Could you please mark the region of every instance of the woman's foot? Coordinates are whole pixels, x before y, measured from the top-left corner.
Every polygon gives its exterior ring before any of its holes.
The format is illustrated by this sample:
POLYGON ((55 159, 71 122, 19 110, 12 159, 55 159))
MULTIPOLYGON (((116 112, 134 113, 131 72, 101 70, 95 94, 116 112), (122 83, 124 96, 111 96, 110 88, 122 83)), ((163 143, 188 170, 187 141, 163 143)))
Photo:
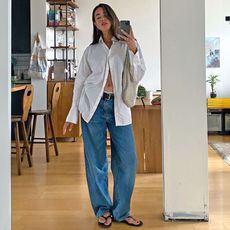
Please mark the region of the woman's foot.
POLYGON ((141 220, 137 220, 133 217, 131 216, 129 216, 124 220, 122 222, 127 224, 131 226, 138 227, 143 225, 143 222, 141 220))
POLYGON ((112 224, 112 215, 110 213, 106 213, 104 214, 98 218, 98 224, 100 227, 107 228, 111 226, 112 224))

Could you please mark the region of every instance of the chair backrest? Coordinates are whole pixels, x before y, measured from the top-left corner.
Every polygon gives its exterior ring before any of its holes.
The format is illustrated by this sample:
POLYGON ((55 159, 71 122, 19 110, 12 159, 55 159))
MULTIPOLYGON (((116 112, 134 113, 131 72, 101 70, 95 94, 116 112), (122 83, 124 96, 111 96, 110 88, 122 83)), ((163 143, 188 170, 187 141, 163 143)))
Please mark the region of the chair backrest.
POLYGON ((51 111, 53 111, 57 105, 60 95, 61 89, 61 83, 59 82, 57 82, 54 86, 52 93, 51 104, 51 111))
POLYGON ((34 93, 34 89, 33 85, 27 85, 24 92, 23 99, 23 112, 22 117, 23 121, 26 121, 28 117, 29 111, 31 107, 34 93))

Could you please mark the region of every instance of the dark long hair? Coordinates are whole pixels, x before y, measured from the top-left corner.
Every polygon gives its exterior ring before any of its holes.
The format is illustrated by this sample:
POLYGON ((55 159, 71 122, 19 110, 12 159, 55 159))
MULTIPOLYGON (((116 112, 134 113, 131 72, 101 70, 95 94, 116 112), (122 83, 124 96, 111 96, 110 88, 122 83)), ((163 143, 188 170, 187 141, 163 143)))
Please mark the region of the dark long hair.
POLYGON ((94 23, 95 23, 95 12, 99 7, 103 8, 104 13, 108 19, 111 23, 111 29, 112 35, 116 37, 118 40, 117 34, 119 30, 119 20, 112 8, 108 5, 103 3, 101 3, 95 7, 92 13, 93 31, 93 42, 90 44, 95 44, 99 42, 100 37, 102 34, 103 33, 99 30, 97 28, 94 23))

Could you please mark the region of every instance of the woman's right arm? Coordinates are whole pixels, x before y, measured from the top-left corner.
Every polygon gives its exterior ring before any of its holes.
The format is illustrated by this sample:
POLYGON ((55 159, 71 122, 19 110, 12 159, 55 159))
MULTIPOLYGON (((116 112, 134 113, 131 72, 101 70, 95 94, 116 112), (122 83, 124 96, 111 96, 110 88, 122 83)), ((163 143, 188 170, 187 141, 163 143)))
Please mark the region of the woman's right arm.
POLYGON ((71 131, 74 123, 75 124, 76 124, 78 120, 78 107, 82 90, 84 85, 84 83, 87 77, 90 75, 91 71, 88 61, 88 57, 89 47, 87 47, 82 57, 74 84, 73 94, 72 105, 70 110, 67 116, 66 121, 63 127, 63 134, 67 133, 65 132, 67 131, 71 131))

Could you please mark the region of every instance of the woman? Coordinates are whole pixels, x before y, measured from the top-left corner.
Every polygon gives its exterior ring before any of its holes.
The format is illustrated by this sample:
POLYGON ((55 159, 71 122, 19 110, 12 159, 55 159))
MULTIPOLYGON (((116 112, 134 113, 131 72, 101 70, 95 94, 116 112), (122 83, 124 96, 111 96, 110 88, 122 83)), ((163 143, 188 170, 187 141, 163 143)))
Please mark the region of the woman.
POLYGON ((88 185, 91 202, 94 212, 98 219, 99 226, 106 227, 111 227, 112 220, 126 223, 133 226, 141 226, 143 223, 139 220, 135 220, 130 214, 130 202, 135 180, 136 168, 136 154, 131 122, 131 115, 130 108, 127 107, 122 100, 122 73, 127 47, 129 52, 131 67, 131 73, 136 81, 140 81, 144 75, 145 67, 140 48, 133 36, 132 32, 129 34, 124 31, 118 35, 119 29, 119 21, 116 15, 110 6, 106 4, 100 4, 94 8, 92 15, 93 25, 93 43, 87 47, 82 57, 74 87, 74 92, 72 105, 63 128, 63 134, 68 130, 71 131, 73 124, 77 123, 77 112, 80 111, 82 115, 82 127, 87 181, 88 185), (107 127, 110 133, 111 143, 111 166, 114 180, 113 203, 111 200, 108 189, 108 164, 106 152, 106 131, 107 127))

